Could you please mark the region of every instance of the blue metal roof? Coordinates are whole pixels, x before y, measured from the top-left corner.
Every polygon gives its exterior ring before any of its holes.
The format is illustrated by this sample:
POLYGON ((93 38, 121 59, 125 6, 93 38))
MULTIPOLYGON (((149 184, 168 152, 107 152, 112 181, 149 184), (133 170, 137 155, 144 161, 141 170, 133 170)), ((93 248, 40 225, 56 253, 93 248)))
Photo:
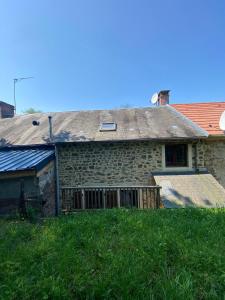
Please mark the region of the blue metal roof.
POLYGON ((54 150, 46 149, 21 149, 17 148, 19 149, 14 149, 0 150, 0 172, 8 172, 15 171, 28 170, 32 169, 39 170, 41 166, 42 167, 54 157, 54 150))

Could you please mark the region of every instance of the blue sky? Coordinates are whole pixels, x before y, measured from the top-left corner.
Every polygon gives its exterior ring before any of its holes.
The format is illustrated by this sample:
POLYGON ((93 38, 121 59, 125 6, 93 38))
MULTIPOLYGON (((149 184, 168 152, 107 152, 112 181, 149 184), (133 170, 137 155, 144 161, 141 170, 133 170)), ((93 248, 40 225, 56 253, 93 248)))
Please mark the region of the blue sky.
POLYGON ((186 1, 178 0, 66 0, 62 1, 42 0, 35 1, 15 0, 0 0, 0 100, 13 102, 13 77, 35 76, 33 79, 17 83, 17 102, 18 112, 30 107, 47 111, 77 110, 84 109, 118 108, 124 105, 137 106, 148 106, 150 97, 153 93, 162 89, 171 89, 171 103, 225 101, 225 0, 190 0, 186 1))

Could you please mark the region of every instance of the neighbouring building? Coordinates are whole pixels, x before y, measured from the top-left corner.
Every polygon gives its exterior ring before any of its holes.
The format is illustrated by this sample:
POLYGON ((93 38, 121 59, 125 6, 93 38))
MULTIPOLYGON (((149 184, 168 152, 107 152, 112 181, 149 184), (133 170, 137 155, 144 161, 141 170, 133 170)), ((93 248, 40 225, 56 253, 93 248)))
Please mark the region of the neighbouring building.
POLYGON ((208 134, 208 138, 204 142, 202 146, 202 151, 204 158, 204 165, 208 170, 218 181, 225 189, 225 133, 220 129, 219 125, 219 121, 222 114, 225 110, 225 102, 211 102, 209 103, 203 103, 181 104, 173 104, 172 107, 173 107, 191 120, 206 131, 208 134))
POLYGON ((212 207, 225 205, 225 192, 214 176, 207 166, 206 154, 209 135, 207 131, 175 108, 168 104, 168 91, 163 91, 160 95, 160 105, 155 107, 124 109, 50 113, 52 120, 52 136, 48 135, 50 131, 48 114, 44 113, 17 116, 12 119, 0 119, 0 137, 3 141, 2 145, 56 145, 56 158, 58 202, 59 209, 102 208, 106 207, 123 206, 148 207, 148 200, 159 192, 157 185, 162 186, 161 197, 165 207, 180 207, 191 206, 212 207))
POLYGON ((10 118, 14 117, 14 106, 2 101, 0 101, 0 118, 10 118))
POLYGON ((27 146, 17 147, 0 148, 0 215, 19 212, 20 208, 21 202, 25 202, 26 206, 34 209, 43 216, 55 215, 56 211, 55 177, 54 148, 45 146, 31 147, 27 146))

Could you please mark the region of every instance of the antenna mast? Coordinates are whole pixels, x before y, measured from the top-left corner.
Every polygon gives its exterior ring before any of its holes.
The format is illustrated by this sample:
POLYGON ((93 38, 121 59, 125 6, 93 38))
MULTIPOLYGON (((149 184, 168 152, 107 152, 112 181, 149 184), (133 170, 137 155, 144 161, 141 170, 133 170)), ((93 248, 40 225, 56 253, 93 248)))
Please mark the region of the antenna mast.
POLYGON ((20 81, 28 79, 32 79, 34 77, 24 77, 20 78, 15 78, 13 79, 14 87, 14 109, 16 115, 16 83, 20 81))

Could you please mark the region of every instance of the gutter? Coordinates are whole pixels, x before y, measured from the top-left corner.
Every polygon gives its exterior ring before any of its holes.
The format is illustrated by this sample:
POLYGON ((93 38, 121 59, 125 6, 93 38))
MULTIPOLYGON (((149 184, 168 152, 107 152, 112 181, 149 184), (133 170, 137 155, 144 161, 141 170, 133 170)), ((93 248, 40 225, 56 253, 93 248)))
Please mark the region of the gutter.
POLYGON ((58 162, 58 150, 56 144, 55 146, 55 167, 54 165, 55 169, 55 180, 56 190, 55 197, 56 215, 57 217, 60 213, 60 196, 59 179, 59 173, 58 169, 59 171, 58 162))
POLYGON ((198 146, 200 142, 199 140, 196 144, 195 142, 195 173, 199 174, 197 173, 199 173, 198 162, 199 158, 198 160, 198 146))
POLYGON ((12 145, 4 146, 0 146, 0 150, 3 151, 1 150, 8 151, 12 150, 16 149, 14 150, 18 150, 35 149, 33 150, 40 149, 44 149, 48 150, 50 149, 54 149, 54 144, 30 144, 26 145, 12 145))
POLYGON ((148 142, 146 141, 153 142, 157 142, 161 143, 169 141, 169 142, 184 141, 197 141, 200 139, 205 140, 209 137, 202 135, 204 136, 200 136, 182 137, 174 137, 150 138, 144 138, 126 139, 122 139, 102 140, 87 140, 67 141, 63 141, 59 142, 58 140, 55 144, 55 145, 76 144, 82 144, 91 143, 89 144, 98 143, 114 143, 133 142, 148 142))
MULTIPOLYGON (((92 143, 101 143, 122 142, 133 142, 144 141, 157 142, 172 141, 170 142, 177 141, 190 141, 202 139, 208 139, 211 137, 210 136, 203 134, 204 135, 186 137, 188 136, 182 137, 153 137, 155 138, 144 137, 125 139, 126 138, 122 139, 121 138, 117 139, 110 139, 100 140, 96 139, 68 141, 59 141, 46 144, 46 143, 41 144, 21 145, 16 145, 0 147, 0 150, 5 150, 5 151, 9 150, 18 149, 50 149, 54 149, 56 145, 71 144, 92 143)), ((218 136, 221 138, 225 138, 225 136, 218 136)))
POLYGON ((208 140, 212 141, 211 140, 213 141, 214 140, 225 140, 225 133, 224 135, 220 134, 216 135, 211 135, 211 133, 208 137, 208 140))

